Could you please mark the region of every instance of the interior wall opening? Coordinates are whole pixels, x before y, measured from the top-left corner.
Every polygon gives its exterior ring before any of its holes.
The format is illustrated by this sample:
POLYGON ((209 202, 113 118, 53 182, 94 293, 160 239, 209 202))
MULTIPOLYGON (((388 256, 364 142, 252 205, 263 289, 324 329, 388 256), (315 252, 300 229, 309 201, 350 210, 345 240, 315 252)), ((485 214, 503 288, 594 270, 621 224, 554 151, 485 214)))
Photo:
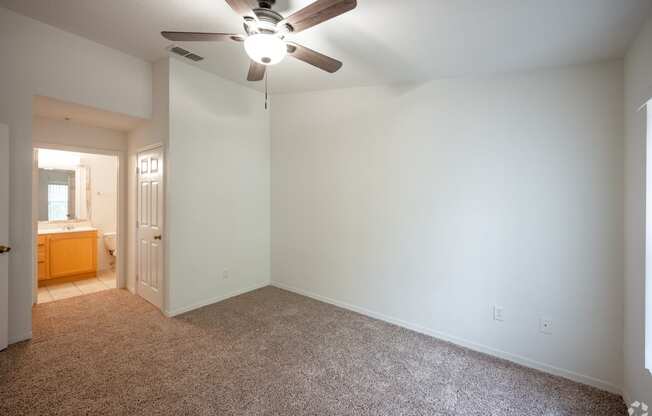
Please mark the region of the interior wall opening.
POLYGON ((132 144, 140 146, 142 136, 150 132, 150 120, 50 97, 36 95, 32 101, 32 146, 33 151, 32 176, 32 220, 33 252, 32 303, 51 301, 114 287, 136 294, 133 269, 136 256, 131 254, 134 245, 127 225, 132 223, 134 214, 129 207, 135 199, 135 190, 130 184, 135 166, 132 156, 132 144))
POLYGON ((118 229, 118 182, 119 161, 116 155, 85 153, 47 148, 35 148, 36 167, 34 178, 37 197, 35 210, 38 217, 36 247, 36 275, 37 303, 44 303, 97 292, 117 287, 117 261, 119 253, 117 249, 118 229))

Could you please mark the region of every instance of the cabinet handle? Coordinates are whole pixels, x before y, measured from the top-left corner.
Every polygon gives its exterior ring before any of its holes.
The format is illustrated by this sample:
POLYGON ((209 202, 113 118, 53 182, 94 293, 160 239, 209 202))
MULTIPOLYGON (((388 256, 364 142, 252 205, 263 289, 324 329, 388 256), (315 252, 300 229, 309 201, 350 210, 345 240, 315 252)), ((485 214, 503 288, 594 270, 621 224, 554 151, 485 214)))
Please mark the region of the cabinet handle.
POLYGON ((153 238, 156 240, 162 240, 162 235, 158 235, 153 238))
POLYGON ((0 254, 4 254, 9 252, 11 251, 11 247, 2 245, 0 245, 0 254))

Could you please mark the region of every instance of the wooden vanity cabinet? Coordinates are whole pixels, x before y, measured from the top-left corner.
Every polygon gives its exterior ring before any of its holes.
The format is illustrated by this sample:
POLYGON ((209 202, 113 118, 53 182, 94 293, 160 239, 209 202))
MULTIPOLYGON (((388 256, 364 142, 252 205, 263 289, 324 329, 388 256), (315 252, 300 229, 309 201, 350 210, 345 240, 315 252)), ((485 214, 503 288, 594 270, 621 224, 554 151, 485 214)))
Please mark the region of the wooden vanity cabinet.
POLYGON ((85 231, 83 232, 69 232, 43 235, 39 235, 38 254, 38 271, 39 280, 76 277, 91 277, 97 274, 97 231, 85 231))

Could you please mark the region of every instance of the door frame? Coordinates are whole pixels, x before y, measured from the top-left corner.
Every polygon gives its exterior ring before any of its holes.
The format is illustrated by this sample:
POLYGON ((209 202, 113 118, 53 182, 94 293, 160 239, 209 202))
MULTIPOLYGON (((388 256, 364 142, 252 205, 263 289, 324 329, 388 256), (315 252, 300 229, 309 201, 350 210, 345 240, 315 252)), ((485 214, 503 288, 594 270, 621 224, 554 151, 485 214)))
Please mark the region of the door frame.
MULTIPOLYGON (((0 351, 4 350, 14 341, 10 338, 9 329, 9 278, 10 274, 9 265, 9 252, 1 255, 0 261, 5 263, 0 281, 0 351)), ((3 211, 1 221, 2 230, 0 238, 0 244, 5 244, 11 248, 10 233, 9 227, 11 222, 10 211, 11 189, 9 163, 3 163, 0 167, 0 178, 3 182, 6 193, 6 200, 0 202, 3 211)), ((0 151, 6 155, 6 162, 10 161, 11 134, 8 124, 0 123, 0 151)))
MULTIPOLYGON (((162 199, 163 221, 163 233, 162 248, 163 252, 162 273, 162 302, 160 311, 164 314, 166 314, 168 302, 168 240, 167 203, 167 199, 168 169, 166 148, 163 142, 157 142, 136 148, 130 155, 130 160, 133 156, 133 165, 129 167, 135 172, 133 181, 134 191, 132 207, 137 218, 138 214, 138 202, 139 174, 138 157, 140 153, 160 148, 162 157, 163 175, 162 181, 163 185, 162 199)), ((134 286, 134 292, 138 297, 139 279, 140 277, 138 273, 139 267, 139 262, 137 253, 138 235, 137 219, 130 231, 132 239, 136 244, 133 249, 133 262, 135 277, 134 286)))
MULTIPOLYGON (((126 248, 127 212, 127 175, 126 168, 127 164, 125 152, 120 150, 106 149, 39 142, 32 142, 32 149, 34 156, 38 148, 45 149, 58 150, 82 153, 112 156, 116 156, 118 165, 117 190, 117 197, 116 201, 117 207, 117 231, 116 245, 118 253, 123 253, 123 255, 119 255, 116 260, 116 288, 126 288, 126 267, 128 259, 125 261, 126 248)), ((32 234, 33 246, 36 247, 38 236, 38 173, 37 160, 34 158, 33 167, 32 194, 32 221, 33 229, 32 234)), ((37 304, 38 292, 38 267, 35 265, 33 280, 33 304, 37 304)), ((37 265, 38 250, 34 250, 33 255, 33 264, 37 265)))

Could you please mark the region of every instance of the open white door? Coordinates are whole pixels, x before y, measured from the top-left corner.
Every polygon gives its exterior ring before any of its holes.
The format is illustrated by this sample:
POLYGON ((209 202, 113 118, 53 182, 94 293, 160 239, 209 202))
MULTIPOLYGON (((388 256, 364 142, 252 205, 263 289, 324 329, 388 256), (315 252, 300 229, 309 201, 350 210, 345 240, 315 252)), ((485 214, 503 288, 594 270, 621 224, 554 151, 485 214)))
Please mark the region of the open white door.
POLYGON ((0 350, 5 349, 8 344, 8 267, 9 261, 8 257, 9 245, 9 158, 9 133, 8 126, 0 123, 0 350))
POLYGON ((137 197, 138 205, 137 210, 138 214, 137 229, 138 252, 137 259, 137 292, 140 296, 161 309, 163 301, 163 259, 164 253, 162 241, 163 235, 163 203, 164 199, 163 192, 163 151, 160 147, 138 153, 138 182, 137 197))

